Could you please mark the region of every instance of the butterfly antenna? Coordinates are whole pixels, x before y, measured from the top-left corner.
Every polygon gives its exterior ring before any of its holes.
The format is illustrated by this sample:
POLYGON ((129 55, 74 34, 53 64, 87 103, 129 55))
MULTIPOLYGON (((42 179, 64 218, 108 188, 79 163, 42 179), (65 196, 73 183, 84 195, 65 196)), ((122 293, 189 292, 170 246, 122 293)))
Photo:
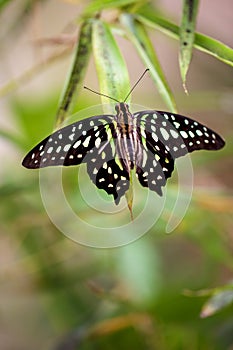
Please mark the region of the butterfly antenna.
POLYGON ((116 99, 112 97, 102 93, 96 91, 89 88, 85 86, 84 85, 84 89, 88 90, 100 96, 103 96, 115 101, 119 103, 121 102, 116 99))
POLYGON ((125 96, 124 102, 125 102, 135 88, 142 79, 144 76, 149 70, 149 68, 147 68, 139 78, 130 90, 126 97, 125 96))

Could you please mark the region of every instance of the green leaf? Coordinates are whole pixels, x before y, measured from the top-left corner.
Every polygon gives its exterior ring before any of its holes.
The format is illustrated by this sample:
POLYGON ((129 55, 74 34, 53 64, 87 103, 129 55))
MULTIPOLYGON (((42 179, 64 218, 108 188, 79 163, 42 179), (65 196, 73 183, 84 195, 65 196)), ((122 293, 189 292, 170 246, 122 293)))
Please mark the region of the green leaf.
POLYGON ((91 1, 84 11, 84 15, 89 15, 102 10, 110 8, 118 8, 122 7, 136 3, 140 2, 143 3, 146 1, 142 0, 140 1, 136 0, 93 0, 95 1, 91 1))
MULTIPOLYGON (((101 93, 105 94, 112 97, 117 100, 122 101, 124 100, 130 89, 130 84, 127 67, 109 27, 107 24, 99 20, 95 20, 93 24, 93 34, 92 38, 93 44, 93 50, 95 62, 100 88, 101 93)), ((102 102, 108 103, 111 101, 102 95, 102 102)), ((110 107, 112 113, 114 111, 114 107, 110 107)))
POLYGON ((144 27, 141 23, 134 19, 134 17, 130 15, 125 14, 121 16, 121 20, 126 29, 129 38, 136 48, 144 63, 150 70, 151 75, 157 87, 159 92, 163 98, 169 109, 175 112, 177 111, 175 101, 171 91, 165 77, 153 46, 149 37, 144 27))
MULTIPOLYGON (((205 35, 199 33, 195 33, 195 39, 193 44, 195 48, 208 54, 220 60, 229 65, 233 66, 233 49, 222 43, 212 38, 205 35)), ((155 12, 151 7, 147 6, 140 9, 135 16, 143 23, 150 27, 158 29, 168 35, 176 39, 179 39, 179 27, 163 18, 157 16, 155 12)))
POLYGON ((117 263, 116 267, 118 270, 118 274, 125 283, 121 284, 127 286, 127 289, 130 294, 130 301, 138 302, 142 305, 145 305, 155 301, 158 296, 159 291, 161 287, 162 278, 161 277, 161 266, 160 255, 156 248, 151 245, 145 240, 140 239, 133 243, 123 247, 117 252, 117 263))
POLYGON ((233 303, 233 283, 231 282, 223 286, 209 289, 204 289, 195 291, 189 290, 185 290, 184 289, 183 294, 189 297, 198 297, 209 296, 207 302, 203 305, 200 316, 203 318, 208 317, 223 309, 224 308, 233 303))
POLYGON ((52 95, 47 93, 46 98, 41 99, 35 98, 31 98, 11 99, 11 108, 19 131, 22 136, 22 142, 20 147, 27 149, 37 143, 39 139, 43 137, 53 129, 54 123, 54 117, 57 105, 57 94, 53 91, 52 95))
POLYGON ((0 137, 5 139, 16 146, 18 147, 16 148, 23 148, 24 144, 23 140, 16 134, 10 131, 5 130, 1 129, 0 130, 0 137))
POLYGON ((183 11, 181 24, 180 31, 180 45, 179 62, 181 75, 184 87, 186 91, 185 85, 186 81, 186 77, 188 70, 192 57, 193 41, 194 43, 195 35, 196 19, 199 0, 183 0, 183 11))
POLYGON ((80 87, 84 77, 89 60, 91 49, 92 22, 89 18, 88 20, 84 21, 81 27, 79 37, 75 51, 74 58, 69 76, 65 86, 64 92, 61 99, 57 113, 57 127, 64 121, 72 107, 73 104, 78 95, 78 91, 80 87))
POLYGON ((233 285, 231 285, 229 290, 221 290, 219 291, 210 298, 208 300, 204 305, 202 308, 201 313, 201 317, 204 318, 208 317, 212 315, 233 303, 233 285))
POLYGON ((0 0, 0 10, 1 10, 10 2, 14 2, 11 0, 0 0))
MULTIPOLYGON (((127 68, 124 60, 108 25, 100 20, 95 20, 93 24, 93 48, 94 56, 101 93, 110 96, 119 101, 123 101, 129 92, 130 90, 130 82, 127 68)), ((109 104, 102 107, 106 112, 115 113, 115 107, 111 104, 109 105, 110 100, 104 96, 101 97, 103 103, 107 102, 109 104)), ((129 192, 126 197, 127 202, 132 218, 132 203, 133 199, 132 192, 133 190, 131 185, 130 186, 129 192)), ((131 183, 131 177, 129 182, 131 183)))

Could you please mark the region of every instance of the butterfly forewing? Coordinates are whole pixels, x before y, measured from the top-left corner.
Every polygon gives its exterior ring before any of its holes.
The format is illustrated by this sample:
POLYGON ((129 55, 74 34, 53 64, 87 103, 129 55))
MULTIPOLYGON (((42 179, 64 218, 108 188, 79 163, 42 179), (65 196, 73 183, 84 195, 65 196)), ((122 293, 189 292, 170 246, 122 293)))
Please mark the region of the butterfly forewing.
POLYGON ((91 155, 90 151, 95 147, 99 146, 103 140, 107 140, 107 136, 105 130, 105 126, 112 122, 113 117, 105 115, 107 116, 95 116, 69 125, 53 133, 42 141, 27 154, 22 163, 26 168, 35 169, 44 167, 62 165, 66 166, 73 165, 77 165, 87 161, 91 155))
POLYGON ((159 147, 158 142, 160 142, 165 145, 165 149, 170 152, 174 159, 196 150, 206 149, 207 150, 217 150, 222 148, 226 142, 215 132, 198 122, 187 117, 176 114, 160 111, 143 111, 135 114, 138 119, 144 121, 146 131, 148 135, 155 147, 159 147))

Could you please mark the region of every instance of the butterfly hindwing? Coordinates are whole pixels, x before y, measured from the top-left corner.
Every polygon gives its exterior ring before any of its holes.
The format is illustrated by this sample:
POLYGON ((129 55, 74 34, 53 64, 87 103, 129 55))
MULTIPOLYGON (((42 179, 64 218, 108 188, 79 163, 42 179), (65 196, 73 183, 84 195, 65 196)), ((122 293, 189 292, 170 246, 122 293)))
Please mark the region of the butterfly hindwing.
POLYGON ((138 163, 136 167, 136 172, 138 179, 142 186, 147 187, 162 196, 162 187, 165 186, 167 178, 170 177, 174 168, 174 161, 170 153, 166 150, 166 146, 157 138, 153 138, 151 132, 146 129, 145 122, 139 118, 137 121, 137 132, 141 143, 142 155, 141 159, 140 164, 138 163))

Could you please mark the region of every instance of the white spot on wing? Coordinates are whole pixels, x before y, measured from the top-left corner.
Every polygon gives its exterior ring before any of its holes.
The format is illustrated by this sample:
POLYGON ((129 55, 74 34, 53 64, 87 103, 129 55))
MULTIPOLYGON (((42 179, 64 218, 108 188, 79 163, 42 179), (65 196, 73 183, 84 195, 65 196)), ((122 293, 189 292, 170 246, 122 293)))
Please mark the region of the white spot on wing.
POLYGON ((161 131, 162 137, 165 139, 163 140, 168 140, 169 138, 169 134, 166 129, 162 128, 160 128, 160 133, 161 131))
POLYGON ((70 150, 71 144, 68 144, 64 146, 63 150, 66 152, 68 152, 69 148, 70 150))
POLYGON ((198 129, 197 128, 196 133, 198 136, 202 136, 203 134, 201 130, 198 129))
POLYGON ((91 139, 91 136, 88 136, 83 143, 84 148, 85 147, 88 147, 90 139, 91 139))
POLYGON ((174 131, 176 130, 171 129, 170 132, 172 137, 174 138, 178 138, 179 135, 178 132, 174 131))
POLYGON ((98 137, 95 141, 95 147, 98 148, 100 146, 101 142, 101 138, 98 137))
POLYGON ((153 125, 151 125, 151 130, 154 132, 156 132, 156 127, 153 125))
POLYGON ((61 150, 61 146, 58 146, 56 150, 56 151, 58 154, 61 150))
POLYGON ((188 138, 188 134, 183 130, 181 130, 180 133, 183 138, 188 138))
POLYGON ((73 134, 69 135, 69 138, 72 142, 74 139, 75 133, 71 133, 73 134))
POLYGON ((76 148, 74 149, 78 148, 81 143, 81 140, 78 140, 78 142, 77 140, 73 146, 73 148, 76 148))
POLYGON ((52 153, 53 149, 53 147, 49 147, 47 151, 47 153, 50 153, 48 154, 52 153))
POLYGON ((152 133, 152 138, 156 141, 154 142, 158 142, 158 135, 157 137, 156 133, 152 133))
POLYGON ((189 129, 189 134, 193 139, 195 137, 194 133, 190 130, 189 129))

